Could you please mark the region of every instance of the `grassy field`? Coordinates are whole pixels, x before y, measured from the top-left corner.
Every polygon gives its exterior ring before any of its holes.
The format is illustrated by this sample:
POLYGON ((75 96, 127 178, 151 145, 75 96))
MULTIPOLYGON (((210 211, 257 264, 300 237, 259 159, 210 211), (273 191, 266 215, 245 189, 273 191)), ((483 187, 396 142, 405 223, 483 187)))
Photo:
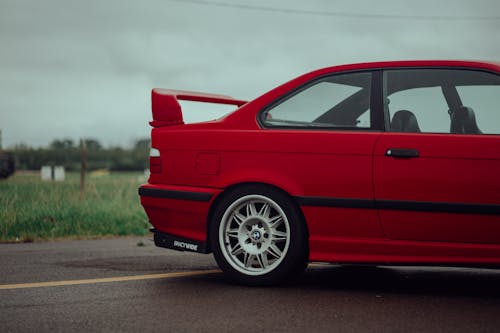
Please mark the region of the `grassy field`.
POLYGON ((139 173, 118 173, 87 176, 85 196, 80 197, 80 183, 79 174, 67 174, 64 182, 41 182, 39 173, 17 173, 6 180, 0 181, 0 241, 21 241, 48 240, 67 237, 76 238, 88 238, 104 236, 143 235, 147 233, 148 224, 147 217, 140 204, 137 189, 140 183, 139 173))

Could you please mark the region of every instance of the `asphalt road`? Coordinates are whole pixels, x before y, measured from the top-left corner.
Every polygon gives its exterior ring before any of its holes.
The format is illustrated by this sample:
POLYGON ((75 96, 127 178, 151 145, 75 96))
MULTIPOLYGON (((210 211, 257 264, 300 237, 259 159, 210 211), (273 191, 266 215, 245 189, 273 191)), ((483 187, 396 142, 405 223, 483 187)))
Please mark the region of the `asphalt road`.
POLYGON ((359 267, 353 266, 313 265, 292 285, 269 288, 250 288, 230 284, 217 269, 212 256, 178 252, 156 248, 148 238, 122 238, 118 239, 20 244, 0 244, 0 332, 50 331, 159 332, 428 332, 500 332, 500 270, 472 269, 359 267), (171 272, 187 272, 176 276, 171 272))

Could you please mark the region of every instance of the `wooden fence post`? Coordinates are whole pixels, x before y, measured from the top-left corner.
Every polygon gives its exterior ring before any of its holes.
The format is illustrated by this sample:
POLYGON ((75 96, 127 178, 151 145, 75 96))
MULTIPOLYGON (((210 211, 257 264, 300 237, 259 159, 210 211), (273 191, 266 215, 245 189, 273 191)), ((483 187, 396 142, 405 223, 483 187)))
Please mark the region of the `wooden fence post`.
POLYGON ((81 156, 81 162, 80 183, 80 198, 84 198, 85 186, 85 181, 87 165, 86 157, 86 146, 85 141, 82 137, 80 140, 81 156))

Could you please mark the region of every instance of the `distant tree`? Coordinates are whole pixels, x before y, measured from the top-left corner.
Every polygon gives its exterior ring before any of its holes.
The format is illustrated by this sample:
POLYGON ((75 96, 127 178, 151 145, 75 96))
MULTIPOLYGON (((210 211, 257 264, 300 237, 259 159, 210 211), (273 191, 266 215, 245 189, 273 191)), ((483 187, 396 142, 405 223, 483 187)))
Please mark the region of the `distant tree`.
POLYGON ((88 151, 92 150, 96 151, 104 149, 103 148, 101 144, 98 140, 94 139, 85 139, 85 144, 88 151))
POLYGON ((142 150, 149 151, 150 147, 150 139, 146 138, 142 139, 140 139, 135 142, 134 147, 135 150, 142 150))
MULTIPOLYGON (((94 139, 85 139, 87 151, 87 166, 88 170, 103 169, 122 171, 142 170, 148 167, 150 142, 149 139, 141 139, 136 141, 132 148, 126 149, 119 147, 114 147, 104 148, 98 140, 94 139)), ((66 167, 70 171, 79 170, 80 166, 81 154, 79 145, 70 139, 57 139, 52 141, 47 148, 33 148, 24 144, 18 144, 12 150, 16 160, 16 168, 23 170, 39 170, 42 165, 61 165, 66 167)))
POLYGON ((14 151, 23 150, 28 150, 33 149, 25 143, 18 143, 14 145, 13 149, 14 151))
POLYGON ((74 142, 74 141, 68 138, 67 138, 59 140, 60 139, 57 139, 53 140, 48 148, 57 150, 66 149, 70 149, 75 147, 74 142))

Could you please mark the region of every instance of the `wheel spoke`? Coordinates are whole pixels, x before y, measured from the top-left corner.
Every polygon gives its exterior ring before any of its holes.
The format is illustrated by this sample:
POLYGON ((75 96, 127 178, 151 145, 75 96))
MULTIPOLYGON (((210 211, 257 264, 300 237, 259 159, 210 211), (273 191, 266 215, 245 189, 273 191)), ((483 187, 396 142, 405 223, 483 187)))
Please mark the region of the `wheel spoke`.
POLYGON ((273 229, 272 236, 273 241, 278 242, 282 241, 286 241, 287 239, 287 233, 285 232, 274 230, 273 229))
POLYGON ((268 222, 270 224, 272 228, 276 228, 280 226, 282 224, 283 220, 282 216, 281 215, 277 215, 270 219, 268 222))
POLYGON ((271 244, 269 248, 268 247, 267 252, 271 255, 276 258, 280 258, 282 254, 282 252, 276 245, 272 244, 271 244))
POLYGON ((264 203, 260 210, 258 214, 263 217, 269 218, 270 212, 271 207, 270 206, 268 203, 264 203))
POLYGON ((231 255, 236 256, 237 256, 245 252, 245 256, 249 255, 247 254, 238 242, 231 251, 231 255))
POLYGON ((245 251, 244 260, 244 266, 248 268, 252 266, 254 258, 254 255, 250 254, 246 252, 245 251))
POLYGON ((246 205, 246 208, 247 218, 251 216, 255 216, 257 215, 257 211, 255 205, 256 204, 252 201, 246 205))
POLYGON ((238 239, 238 229, 231 229, 226 232, 227 237, 230 238, 238 239))
POLYGON ((245 218, 245 216, 238 212, 236 212, 233 216, 233 220, 239 225, 237 226, 241 225, 241 224, 245 218))
POLYGON ((268 261, 267 254, 265 253, 261 253, 256 256, 259 264, 261 268, 265 269, 269 264, 268 261))

